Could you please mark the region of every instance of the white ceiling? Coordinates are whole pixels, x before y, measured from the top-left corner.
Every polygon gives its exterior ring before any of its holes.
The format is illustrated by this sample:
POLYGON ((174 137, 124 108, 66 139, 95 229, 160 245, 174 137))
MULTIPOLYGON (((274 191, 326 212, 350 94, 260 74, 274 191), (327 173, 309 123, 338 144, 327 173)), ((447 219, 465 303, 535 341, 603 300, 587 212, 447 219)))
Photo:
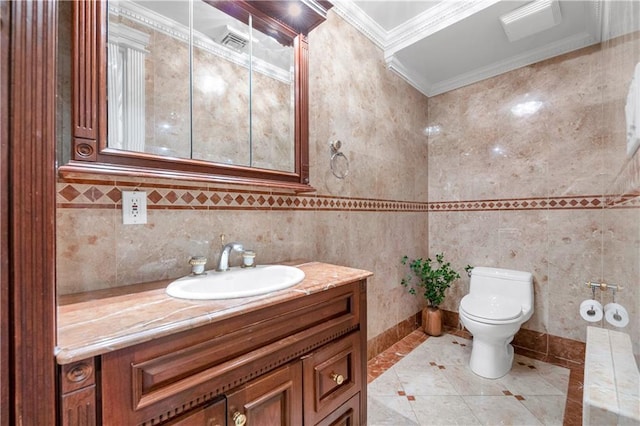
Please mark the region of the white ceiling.
POLYGON ((334 10, 368 37, 383 50, 387 66, 427 96, 433 96, 546 59, 591 45, 639 28, 624 28, 624 17, 631 13, 640 13, 638 0, 558 0, 562 18, 560 23, 548 29, 513 42, 509 41, 503 29, 499 17, 532 2, 531 0, 411 0, 392 1, 372 0, 334 0, 334 10), (620 20, 621 25, 615 26, 616 20, 620 20))

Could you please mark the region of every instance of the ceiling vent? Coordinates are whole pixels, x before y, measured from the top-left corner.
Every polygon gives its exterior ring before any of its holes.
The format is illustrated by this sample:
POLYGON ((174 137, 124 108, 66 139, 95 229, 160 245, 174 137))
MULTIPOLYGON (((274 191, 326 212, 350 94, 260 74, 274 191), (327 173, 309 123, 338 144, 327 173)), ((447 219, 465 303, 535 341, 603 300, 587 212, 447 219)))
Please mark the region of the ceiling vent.
POLYGON ((510 12, 500 17, 501 23, 509 41, 513 42, 549 29, 559 24, 562 18, 559 4, 557 0, 536 0, 520 8, 510 12))
POLYGON ((219 43, 224 46, 240 51, 243 50, 249 41, 249 36, 246 34, 239 31, 228 25, 225 25, 222 30, 219 39, 219 43))

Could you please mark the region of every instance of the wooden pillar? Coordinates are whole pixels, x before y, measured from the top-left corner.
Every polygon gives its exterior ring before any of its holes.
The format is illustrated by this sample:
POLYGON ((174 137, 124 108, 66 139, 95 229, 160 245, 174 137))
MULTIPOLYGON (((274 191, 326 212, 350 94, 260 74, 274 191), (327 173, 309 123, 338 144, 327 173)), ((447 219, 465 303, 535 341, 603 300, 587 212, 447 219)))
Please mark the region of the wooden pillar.
POLYGON ((9 2, 2 0, 0 4, 0 426, 8 426, 10 422, 10 373, 9 314, 9 216, 8 151, 9 133, 8 129, 9 113, 8 91, 9 87, 9 71, 10 11, 9 2))
POLYGON ((56 389, 54 352, 56 331, 55 319, 55 123, 57 2, 52 1, 20 0, 10 2, 10 35, 9 88, 8 183, 4 189, 8 189, 9 249, 9 288, 11 348, 11 423, 18 425, 53 425, 56 417, 56 389))

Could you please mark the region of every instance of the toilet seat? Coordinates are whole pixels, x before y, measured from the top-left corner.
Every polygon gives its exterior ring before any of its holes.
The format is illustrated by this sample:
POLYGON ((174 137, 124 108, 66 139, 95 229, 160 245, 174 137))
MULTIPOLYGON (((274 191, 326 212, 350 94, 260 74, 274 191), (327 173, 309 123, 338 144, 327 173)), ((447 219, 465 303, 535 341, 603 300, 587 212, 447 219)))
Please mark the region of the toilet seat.
POLYGON ((512 299, 497 295, 484 296, 480 296, 468 294, 462 298, 460 305, 460 309, 469 319, 489 324, 510 323, 519 318, 522 314, 522 306, 512 299))

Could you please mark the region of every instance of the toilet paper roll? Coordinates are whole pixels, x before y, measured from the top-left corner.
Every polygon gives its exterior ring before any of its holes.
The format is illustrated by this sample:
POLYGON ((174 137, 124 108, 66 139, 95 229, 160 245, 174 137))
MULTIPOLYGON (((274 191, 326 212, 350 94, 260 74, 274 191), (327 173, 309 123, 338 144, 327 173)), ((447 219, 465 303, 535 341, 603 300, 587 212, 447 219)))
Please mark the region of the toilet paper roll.
POLYGON ((617 303, 610 303, 604 306, 604 312, 605 320, 610 324, 614 326, 622 328, 628 325, 629 321, 629 316, 627 310, 621 305, 617 303))
POLYGON ((589 322, 596 322, 602 320, 603 316, 603 309, 601 303, 595 300, 591 299, 587 299, 582 302, 579 309, 581 317, 585 320, 589 322))

